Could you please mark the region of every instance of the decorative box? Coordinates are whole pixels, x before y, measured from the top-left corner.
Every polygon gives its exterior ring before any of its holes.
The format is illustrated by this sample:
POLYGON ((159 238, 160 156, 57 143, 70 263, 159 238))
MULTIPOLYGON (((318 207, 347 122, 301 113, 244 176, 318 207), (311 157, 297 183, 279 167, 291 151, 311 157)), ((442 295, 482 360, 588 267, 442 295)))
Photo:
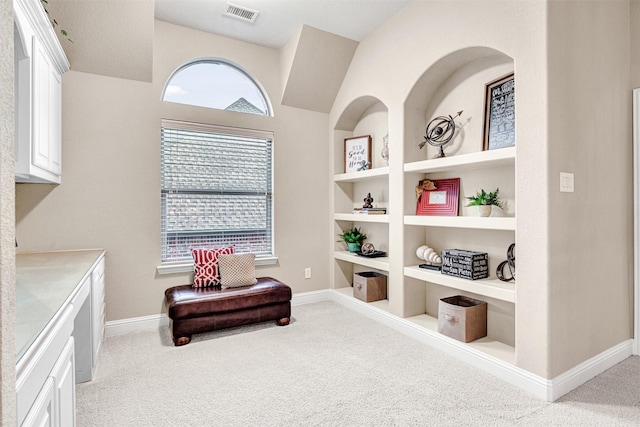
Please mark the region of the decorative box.
POLYGON ((438 313, 438 332, 460 341, 464 342, 468 342, 487 336, 487 303, 482 301, 459 295, 440 299, 438 313))
POLYGON ((387 276, 383 274, 375 272, 361 272, 359 273, 354 273, 353 278, 353 293, 354 297, 363 301, 370 302, 387 299, 387 276))
POLYGON ((441 254, 442 258, 442 266, 440 273, 472 280, 483 279, 489 277, 488 264, 488 254, 486 253, 455 249, 443 250, 441 254))

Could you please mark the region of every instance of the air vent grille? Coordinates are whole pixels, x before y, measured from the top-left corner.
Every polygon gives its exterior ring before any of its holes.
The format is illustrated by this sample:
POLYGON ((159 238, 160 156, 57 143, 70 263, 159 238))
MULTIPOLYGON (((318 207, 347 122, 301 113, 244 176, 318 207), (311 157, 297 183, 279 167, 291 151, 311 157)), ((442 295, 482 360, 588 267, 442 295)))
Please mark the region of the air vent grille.
POLYGON ((225 16, 232 17, 244 21, 254 23, 259 13, 258 11, 254 10, 244 7, 228 3, 227 12, 226 10, 225 16))

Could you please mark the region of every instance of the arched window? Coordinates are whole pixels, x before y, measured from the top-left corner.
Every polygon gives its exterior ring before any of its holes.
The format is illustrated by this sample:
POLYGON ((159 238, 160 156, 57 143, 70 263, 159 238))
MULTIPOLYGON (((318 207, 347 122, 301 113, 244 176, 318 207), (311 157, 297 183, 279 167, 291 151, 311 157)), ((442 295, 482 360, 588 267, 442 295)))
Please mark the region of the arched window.
POLYGON ((241 67, 228 61, 220 59, 199 59, 184 65, 175 71, 166 84, 162 99, 165 101, 192 105, 223 110, 270 116, 272 113, 269 101, 259 84, 241 67))

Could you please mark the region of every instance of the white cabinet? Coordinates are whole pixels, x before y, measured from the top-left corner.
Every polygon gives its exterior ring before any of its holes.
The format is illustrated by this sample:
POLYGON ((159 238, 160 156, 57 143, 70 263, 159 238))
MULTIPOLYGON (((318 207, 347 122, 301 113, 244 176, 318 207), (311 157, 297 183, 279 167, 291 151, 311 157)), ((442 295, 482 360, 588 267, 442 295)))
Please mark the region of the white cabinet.
POLYGON ((54 380, 50 376, 46 381, 42 389, 38 395, 35 402, 21 426, 26 427, 34 426, 41 427, 56 427, 55 399, 54 380))
POLYGON ((22 425, 24 427, 39 426, 64 427, 75 427, 75 400, 74 347, 73 338, 69 337, 63 350, 37 396, 22 425))
POLYGON ((74 310, 76 311, 73 335, 76 340, 76 383, 90 381, 93 377, 104 334, 105 319, 104 282, 105 258, 101 257, 84 281, 79 292, 73 300, 74 310))
POLYGON ((57 410, 57 425, 61 427, 75 427, 75 403, 76 399, 75 390, 74 342, 73 337, 70 337, 64 349, 52 371, 51 376, 54 380, 55 409, 57 410))
POLYGON ((69 65, 62 49, 37 0, 16 0, 14 4, 15 10, 14 52, 15 56, 16 148, 16 182, 38 182, 61 183, 61 75, 69 69, 69 65))
POLYGON ((92 288, 91 291, 92 343, 93 354, 92 361, 94 370, 97 363, 97 357, 103 340, 106 316, 105 307, 105 283, 104 279, 105 265, 105 259, 102 258, 92 273, 91 284, 92 288))
POLYGON ((83 251, 40 252, 16 254, 16 341, 18 350, 16 368, 16 398, 17 426, 48 426, 75 427, 75 383, 92 379, 104 330, 104 250, 88 250, 83 251), (98 309, 92 308, 98 302, 98 309))
MULTIPOLYGON (((74 381, 74 373, 67 370, 74 369, 74 341, 71 335, 73 328, 73 308, 69 305, 55 315, 42 335, 40 339, 36 341, 20 360, 16 367, 16 397, 18 426, 39 426, 43 425, 58 426, 58 408, 65 407, 66 419, 69 419, 69 408, 75 408, 75 390, 71 388, 69 381, 74 381)), ((75 419, 75 410, 72 410, 71 419, 75 419)))
POLYGON ((61 116, 61 76, 52 65, 44 48, 37 37, 33 37, 33 93, 32 97, 33 107, 31 154, 31 166, 50 173, 60 178, 61 169, 61 128, 60 124, 61 116))

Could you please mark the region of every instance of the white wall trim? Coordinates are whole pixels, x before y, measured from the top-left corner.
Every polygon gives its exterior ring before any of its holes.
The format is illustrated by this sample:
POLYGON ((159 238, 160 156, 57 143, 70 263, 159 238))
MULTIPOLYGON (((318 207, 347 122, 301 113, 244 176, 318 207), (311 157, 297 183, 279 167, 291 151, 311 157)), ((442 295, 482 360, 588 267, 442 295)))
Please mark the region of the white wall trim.
MULTIPOLYGON (((194 269, 193 261, 186 261, 184 262, 166 262, 161 264, 156 267, 157 274, 161 275, 170 274, 189 273, 193 273, 194 269)), ((255 258, 254 264, 255 266, 274 265, 278 263, 278 257, 274 256, 259 256, 255 258)))
POLYGON ((169 325, 169 319, 165 313, 154 315, 133 318, 111 321, 106 322, 105 329, 105 335, 108 337, 143 331, 153 329, 157 329, 161 327, 165 327, 169 325))
POLYGON ((549 392, 548 401, 555 401, 560 397, 588 381, 608 369, 629 357, 633 354, 633 340, 629 339, 585 361, 553 379, 549 392))
MULTIPOLYGON (((106 322, 105 329, 105 335, 109 337, 158 328, 169 326, 169 319, 165 313, 139 317, 106 322)), ((295 306, 312 303, 330 299, 330 290, 325 290, 294 294, 291 301, 292 306, 295 306)))
MULTIPOLYGON (((398 317, 372 305, 358 300, 336 291, 327 289, 318 291, 294 294, 290 303, 294 306, 330 300, 392 328, 406 335, 453 356, 460 360, 487 372, 517 387, 529 392, 540 399, 551 402, 555 400, 632 355, 635 346, 634 340, 630 339, 611 348, 576 366, 551 380, 541 377, 495 357, 477 350, 463 343, 452 340, 440 334, 423 328, 405 319, 398 317)), ((167 315, 163 314, 106 322, 106 336, 113 336, 168 326, 169 322, 167 315)))
POLYGON ((634 230, 634 245, 633 256, 634 278, 634 330, 633 334, 634 338, 633 354, 637 355, 640 354, 639 342, 640 326, 640 226, 639 222, 640 216, 640 121, 640 89, 633 89, 633 107, 632 111, 633 131, 633 174, 634 214, 633 218, 634 230))
POLYGON ((323 301, 331 299, 331 291, 328 289, 325 290, 313 291, 302 293, 297 294, 293 294, 291 302, 292 306, 297 306, 312 303, 323 301))

